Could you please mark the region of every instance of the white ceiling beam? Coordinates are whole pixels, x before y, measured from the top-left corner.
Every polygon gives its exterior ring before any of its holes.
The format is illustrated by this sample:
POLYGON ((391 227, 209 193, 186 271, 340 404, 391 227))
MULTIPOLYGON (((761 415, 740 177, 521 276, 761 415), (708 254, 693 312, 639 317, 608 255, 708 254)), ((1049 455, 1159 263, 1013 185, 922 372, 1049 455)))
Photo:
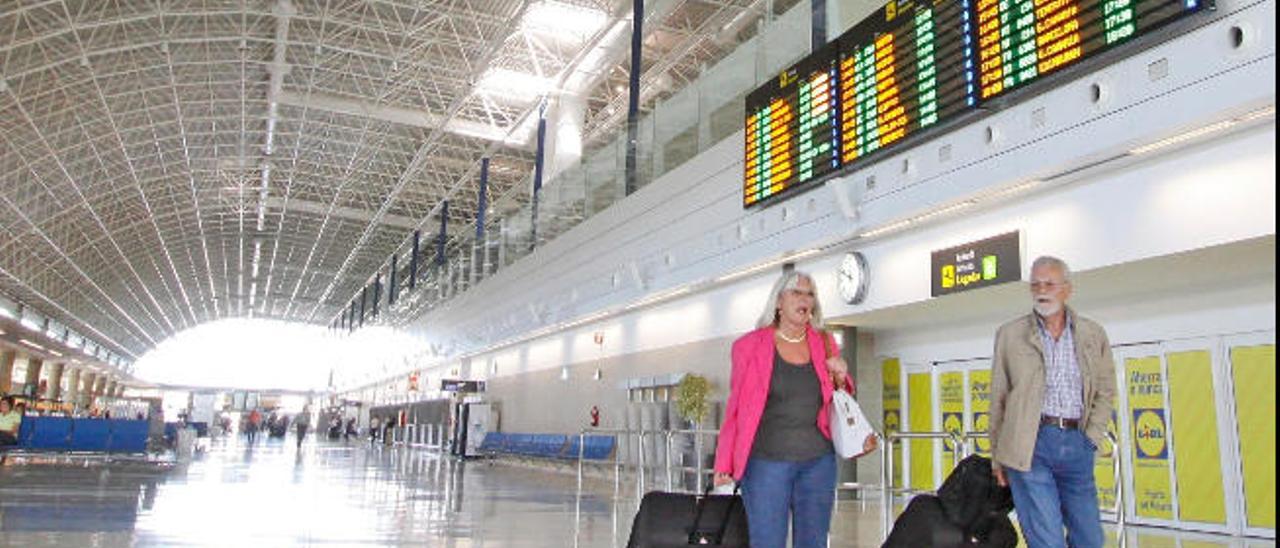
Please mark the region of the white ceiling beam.
MULTIPOLYGON (((288 211, 292 213, 306 213, 366 223, 370 222, 374 217, 373 212, 354 208, 334 205, 331 209, 330 204, 293 198, 288 199, 272 196, 267 198, 265 202, 268 213, 284 210, 287 204, 288 211)), ((387 213, 380 216, 378 224, 388 226, 412 230, 417 227, 417 222, 412 218, 387 213)))
POLYGON ((309 108, 368 118, 398 124, 424 128, 438 128, 443 122, 445 131, 462 136, 503 143, 514 148, 529 150, 531 135, 527 132, 518 132, 514 134, 507 128, 461 119, 454 117, 445 122, 444 117, 417 110, 400 107, 373 104, 365 101, 346 98, 330 94, 312 93, 306 96, 290 91, 282 91, 279 96, 280 104, 303 108, 309 108))

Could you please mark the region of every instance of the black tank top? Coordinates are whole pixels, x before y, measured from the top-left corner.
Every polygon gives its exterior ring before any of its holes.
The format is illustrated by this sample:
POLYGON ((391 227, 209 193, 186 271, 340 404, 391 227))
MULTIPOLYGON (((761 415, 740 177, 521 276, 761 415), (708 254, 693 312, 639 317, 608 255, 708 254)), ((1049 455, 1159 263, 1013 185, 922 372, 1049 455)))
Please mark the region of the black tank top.
POLYGON ((824 437, 817 426, 817 417, 822 405, 822 394, 819 381, 810 362, 800 365, 788 363, 779 354, 775 353, 774 367, 765 408, 753 443, 752 456, 770 460, 789 461, 801 461, 810 460, 833 452, 831 441, 824 437))

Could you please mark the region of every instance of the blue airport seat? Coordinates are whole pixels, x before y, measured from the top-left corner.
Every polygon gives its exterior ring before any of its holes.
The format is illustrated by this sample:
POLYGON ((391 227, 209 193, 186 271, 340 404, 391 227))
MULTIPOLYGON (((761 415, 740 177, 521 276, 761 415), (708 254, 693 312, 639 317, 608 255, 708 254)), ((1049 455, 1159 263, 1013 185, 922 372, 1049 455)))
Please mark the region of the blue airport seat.
POLYGON ((17 447, 24 448, 30 447, 31 440, 34 434, 34 422, 31 417, 26 417, 24 416, 19 428, 17 439, 17 447))
POLYGON ((479 450, 484 453, 497 453, 504 452, 504 445, 506 444, 507 436, 499 432, 488 432, 480 445, 479 450))
POLYGON ((24 417, 24 422, 32 421, 33 433, 30 439, 29 448, 39 450, 64 450, 69 448, 72 431, 72 419, 65 417, 24 417))
MULTIPOLYGON (((582 445, 581 455, 586 460, 605 460, 613 451, 615 439, 611 436, 597 435, 587 435, 582 445)), ((561 458, 573 460, 579 457, 580 438, 576 435, 571 435, 561 458)))
POLYGON ((105 419, 86 418, 73 420, 69 445, 69 449, 76 451, 104 452, 107 450, 108 442, 111 433, 110 420, 105 419))
POLYGON ((141 453, 146 451, 147 440, 149 432, 149 425, 147 420, 132 420, 118 419, 109 421, 111 425, 111 433, 106 450, 112 452, 141 453))

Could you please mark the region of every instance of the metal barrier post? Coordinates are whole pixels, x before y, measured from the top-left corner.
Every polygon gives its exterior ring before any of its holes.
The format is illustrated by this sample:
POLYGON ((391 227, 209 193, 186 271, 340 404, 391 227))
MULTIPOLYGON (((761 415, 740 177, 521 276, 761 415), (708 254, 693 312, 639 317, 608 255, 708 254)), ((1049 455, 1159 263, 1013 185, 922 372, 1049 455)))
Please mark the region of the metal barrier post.
POLYGON ((583 481, 584 451, 586 432, 588 432, 584 429, 578 434, 579 444, 577 474, 577 491, 575 503, 575 537, 575 547, 578 542, 580 522, 583 481))
POLYGON ((1112 447, 1113 469, 1113 477, 1115 478, 1116 500, 1114 509, 1116 517, 1117 545, 1121 548, 1127 548, 1127 536, 1125 530, 1127 519, 1126 515, 1127 511, 1126 495, 1122 473, 1123 467, 1123 456, 1120 444, 1115 435, 1108 431, 1105 436, 1112 447))
POLYGON ((672 473, 673 471, 671 462, 672 458, 672 443, 675 431, 669 430, 665 432, 665 454, 666 476, 666 484, 668 492, 673 490, 673 480, 672 473))
POLYGON ((893 473, 893 448, 897 440, 891 434, 883 437, 883 448, 885 452, 882 458, 882 483, 884 487, 882 495, 882 538, 887 539, 892 527, 892 513, 893 491, 894 487, 892 483, 893 473))
POLYGON ((637 503, 642 499, 645 489, 646 482, 645 471, 646 462, 645 455, 645 431, 642 429, 638 431, 638 441, 637 470, 637 503))
POLYGON ((697 493, 704 493, 703 482, 703 469, 702 465, 703 461, 702 444, 701 440, 702 434, 701 430, 696 429, 693 431, 694 441, 695 475, 695 489, 697 493))

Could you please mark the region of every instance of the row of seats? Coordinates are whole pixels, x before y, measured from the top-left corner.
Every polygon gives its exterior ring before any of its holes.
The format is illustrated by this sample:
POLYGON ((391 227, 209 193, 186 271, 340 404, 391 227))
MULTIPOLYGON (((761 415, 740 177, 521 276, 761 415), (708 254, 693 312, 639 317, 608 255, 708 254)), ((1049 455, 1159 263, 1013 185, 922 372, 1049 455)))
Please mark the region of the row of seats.
POLYGON ((23 419, 19 430, 17 448, 30 450, 135 453, 144 453, 146 449, 149 424, 144 420, 138 420, 28 416, 23 419))
MULTIPOLYGON (((572 460, 578 458, 580 450, 580 437, 576 435, 511 433, 488 432, 480 446, 480 451, 486 454, 503 454, 572 460)), ((582 457, 588 460, 606 460, 614 450, 615 440, 613 436, 587 435, 581 446, 582 457)))

